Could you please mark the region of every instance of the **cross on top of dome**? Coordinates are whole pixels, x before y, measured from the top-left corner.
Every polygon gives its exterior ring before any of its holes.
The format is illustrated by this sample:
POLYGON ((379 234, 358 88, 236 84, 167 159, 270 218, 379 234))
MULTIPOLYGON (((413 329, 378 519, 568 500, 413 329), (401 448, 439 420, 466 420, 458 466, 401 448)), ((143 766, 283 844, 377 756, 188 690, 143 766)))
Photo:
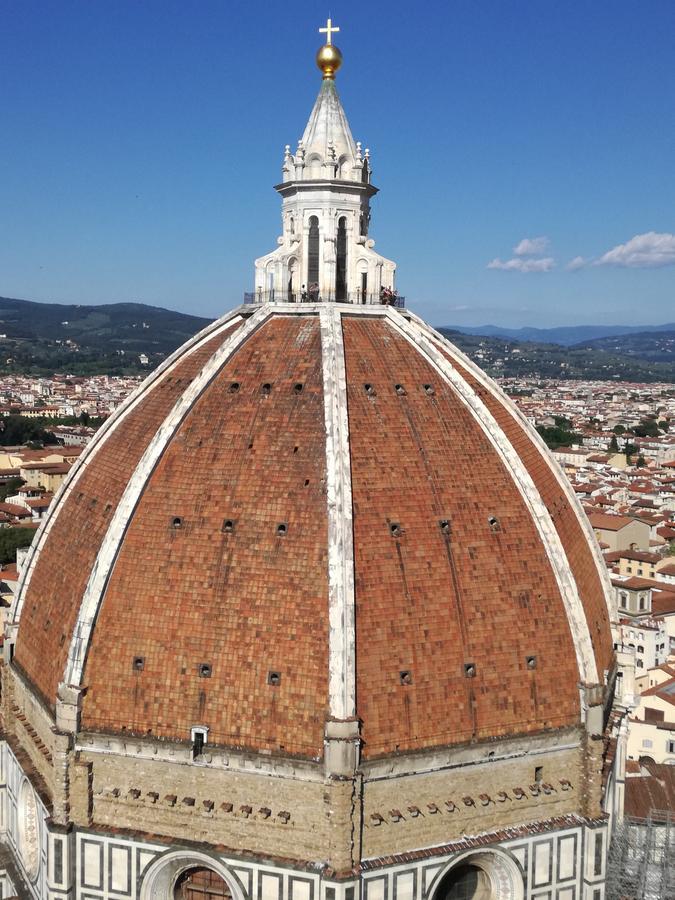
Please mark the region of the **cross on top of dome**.
POLYGON ((319 33, 324 33, 328 36, 326 41, 327 45, 332 45, 332 33, 335 32, 336 33, 340 31, 340 28, 336 26, 332 26, 332 18, 328 17, 326 27, 319 28, 319 33))
POLYGON ((340 32, 340 28, 332 25, 332 19, 328 17, 326 27, 319 28, 319 33, 326 34, 326 43, 317 51, 316 61, 323 74, 324 81, 333 81, 336 71, 340 68, 342 61, 342 54, 338 47, 332 44, 332 34, 340 32))

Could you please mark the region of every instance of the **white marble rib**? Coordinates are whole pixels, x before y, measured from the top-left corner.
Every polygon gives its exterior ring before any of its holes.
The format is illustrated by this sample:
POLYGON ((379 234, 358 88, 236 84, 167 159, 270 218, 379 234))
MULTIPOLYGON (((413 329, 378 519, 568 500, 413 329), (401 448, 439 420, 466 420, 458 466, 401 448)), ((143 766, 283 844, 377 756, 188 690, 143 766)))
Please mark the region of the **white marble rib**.
POLYGON ((476 377, 480 384, 498 400, 520 427, 524 429, 537 447, 544 461, 551 471, 575 514, 589 545, 603 590, 611 626, 616 629, 618 621, 618 610, 607 567, 589 521, 584 513, 568 479, 546 445, 541 436, 517 407, 495 382, 491 379, 466 354, 412 313, 411 318, 433 342, 442 347, 450 356, 455 358, 476 377))
POLYGON ((80 685, 92 630, 127 528, 149 478, 171 439, 202 393, 232 356, 251 335, 274 313, 273 309, 268 306, 259 308, 236 332, 219 347, 195 379, 190 383, 156 433, 139 462, 115 511, 91 572, 81 603, 70 646, 63 681, 67 685, 76 687, 80 685))
POLYGON ((56 494, 44 520, 41 524, 31 545, 20 581, 18 590, 8 618, 9 623, 17 624, 20 618, 26 596, 39 554, 67 498, 76 486, 79 478, 95 457, 96 453, 110 436, 120 425, 141 400, 167 376, 171 374, 176 365, 183 360, 188 353, 198 350, 201 345, 212 338, 220 331, 230 327, 241 318, 241 311, 239 307, 207 326, 172 354, 127 397, 117 413, 106 421, 95 435, 71 470, 56 494))
POLYGON ((411 323, 395 312, 388 310, 387 317, 392 327, 420 352, 463 402, 479 425, 510 473, 529 509, 549 558, 566 612, 572 636, 581 682, 589 685, 598 683, 598 674, 585 612, 561 542, 552 520, 529 473, 498 424, 481 400, 416 323, 411 323))
POLYGON ((344 350, 340 310, 334 304, 320 309, 320 315, 326 443, 328 535, 329 631, 329 693, 330 715, 339 720, 354 718, 356 711, 354 562, 353 551, 353 524, 348 412, 344 350))

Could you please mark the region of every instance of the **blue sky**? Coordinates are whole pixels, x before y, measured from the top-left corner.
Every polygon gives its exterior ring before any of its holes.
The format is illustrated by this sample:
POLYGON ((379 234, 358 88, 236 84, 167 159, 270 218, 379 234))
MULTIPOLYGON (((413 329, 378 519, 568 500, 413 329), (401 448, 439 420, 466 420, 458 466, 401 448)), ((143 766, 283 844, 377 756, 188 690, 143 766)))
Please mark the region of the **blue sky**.
MULTIPOLYGON (((398 287, 415 309, 433 324, 551 325, 583 323, 656 323, 675 320, 675 2, 494 0, 416 4, 373 1, 330 6, 345 60, 337 84, 355 136, 372 150, 376 196, 371 232, 378 250, 399 263, 398 287)), ((309 0, 302 4, 101 0, 0 0, 0 295, 72 303, 140 301, 214 317, 235 305, 252 283, 252 260, 275 246, 281 204, 271 186, 279 180, 284 144, 298 141, 318 90, 320 77, 313 60, 328 7, 309 0)))

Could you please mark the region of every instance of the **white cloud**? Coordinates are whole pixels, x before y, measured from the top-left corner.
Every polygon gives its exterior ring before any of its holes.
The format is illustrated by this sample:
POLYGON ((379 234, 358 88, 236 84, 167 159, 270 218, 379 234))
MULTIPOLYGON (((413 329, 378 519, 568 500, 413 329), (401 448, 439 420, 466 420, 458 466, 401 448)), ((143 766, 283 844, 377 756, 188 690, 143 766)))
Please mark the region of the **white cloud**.
POLYGON ((583 268, 589 264, 588 260, 581 256, 576 256, 567 264, 566 269, 570 271, 575 271, 579 269, 583 268))
POLYGON ((525 259, 520 257, 516 257, 509 260, 503 261, 497 257, 487 264, 487 269, 494 269, 510 271, 518 271, 522 273, 543 272, 549 272, 555 267, 555 260, 551 257, 525 259))
POLYGON ((633 267, 654 268, 675 264, 675 234, 669 233, 657 233, 652 231, 644 234, 636 235, 624 244, 617 245, 595 261, 594 265, 611 265, 625 267, 633 267))
POLYGON ((544 236, 533 238, 523 238, 513 249, 514 256, 539 256, 545 253, 548 248, 550 243, 548 238, 544 236))

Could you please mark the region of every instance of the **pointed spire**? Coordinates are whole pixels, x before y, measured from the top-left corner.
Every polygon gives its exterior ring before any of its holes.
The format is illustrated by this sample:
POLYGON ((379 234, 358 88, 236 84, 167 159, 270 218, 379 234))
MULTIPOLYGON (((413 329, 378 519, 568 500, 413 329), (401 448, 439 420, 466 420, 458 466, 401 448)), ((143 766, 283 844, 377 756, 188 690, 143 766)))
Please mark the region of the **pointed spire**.
POLYGON ((322 161, 330 159, 347 160, 353 164, 357 158, 357 149, 343 108, 333 81, 324 80, 302 138, 307 160, 316 154, 322 161))

